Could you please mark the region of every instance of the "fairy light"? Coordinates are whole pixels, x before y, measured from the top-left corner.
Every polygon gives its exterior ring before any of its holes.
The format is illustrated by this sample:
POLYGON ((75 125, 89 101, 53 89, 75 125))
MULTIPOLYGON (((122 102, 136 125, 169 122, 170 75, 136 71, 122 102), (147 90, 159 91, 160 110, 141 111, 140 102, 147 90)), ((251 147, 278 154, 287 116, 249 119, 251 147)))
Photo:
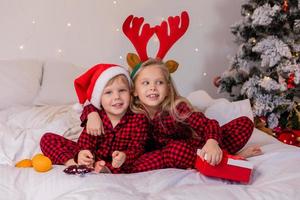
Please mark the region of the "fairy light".
POLYGON ((57 51, 60 55, 62 53, 62 49, 58 49, 57 51))
POLYGON ((197 48, 195 48, 194 51, 197 52, 200 50, 197 48))
POLYGON ((205 72, 204 71, 203 76, 207 76, 207 73, 205 72))
POLYGON ((21 50, 25 49, 24 48, 24 45, 20 45, 19 48, 21 50))
POLYGON ((73 25, 71 23, 67 23, 67 26, 70 27, 73 25))
POLYGON ((119 32, 121 30, 118 28, 116 28, 116 31, 119 32))
POLYGON ((118 56, 120 57, 118 58, 122 60, 124 58, 122 56, 118 56))
POLYGON ((114 3, 116 6, 117 2, 118 1, 113 1, 113 5, 114 3))
POLYGON ((36 21, 34 20, 33 19, 31 23, 34 25, 36 24, 36 21))

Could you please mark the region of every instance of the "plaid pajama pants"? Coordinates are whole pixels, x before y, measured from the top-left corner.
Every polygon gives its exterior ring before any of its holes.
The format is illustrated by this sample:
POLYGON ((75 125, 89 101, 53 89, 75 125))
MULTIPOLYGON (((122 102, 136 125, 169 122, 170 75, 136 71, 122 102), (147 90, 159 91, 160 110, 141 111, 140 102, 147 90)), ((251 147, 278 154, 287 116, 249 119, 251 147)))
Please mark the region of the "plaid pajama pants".
MULTIPOLYGON (((133 163, 132 173, 152 170, 166 168, 182 168, 180 169, 194 168, 196 158, 196 154, 197 148, 202 148, 203 145, 198 147, 193 146, 183 141, 170 140, 170 142, 165 146, 161 149, 155 150, 144 154, 133 163)), ((246 117, 239 117, 222 126, 221 128, 222 132, 222 141, 220 145, 221 148, 227 150, 231 154, 237 153, 248 141, 253 131, 254 126, 252 121, 246 117)))
POLYGON ((40 141, 40 146, 42 151, 45 156, 49 157, 53 164, 63 165, 66 162, 70 159, 74 158, 74 157, 80 150, 78 144, 75 142, 67 139, 59 135, 52 133, 45 133, 42 137, 40 141))
MULTIPOLYGON (((42 137, 40 141, 40 146, 42 151, 45 156, 49 157, 53 164, 59 165, 63 165, 69 160, 75 157, 76 154, 81 150, 79 147, 78 143, 72 141, 54 133, 45 133, 42 137)), ((131 172, 131 170, 130 166, 127 166, 123 165, 122 167, 118 168, 114 168, 110 162, 106 161, 106 162, 105 166, 108 167, 111 172, 115 174, 116 173, 126 173, 131 172)))

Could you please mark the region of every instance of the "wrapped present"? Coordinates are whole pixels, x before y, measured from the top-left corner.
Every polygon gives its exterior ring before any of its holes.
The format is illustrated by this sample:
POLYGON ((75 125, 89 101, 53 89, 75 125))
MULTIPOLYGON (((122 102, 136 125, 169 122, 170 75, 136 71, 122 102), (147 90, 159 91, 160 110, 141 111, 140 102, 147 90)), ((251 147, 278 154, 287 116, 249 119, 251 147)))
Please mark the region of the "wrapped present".
POLYGON ((222 160, 218 165, 214 166, 210 165, 206 160, 202 160, 199 153, 201 149, 198 149, 197 153, 197 157, 195 165, 196 169, 206 176, 221 178, 245 183, 249 183, 249 182, 253 168, 253 164, 250 162, 239 156, 234 156, 229 154, 224 151, 223 154, 222 160))

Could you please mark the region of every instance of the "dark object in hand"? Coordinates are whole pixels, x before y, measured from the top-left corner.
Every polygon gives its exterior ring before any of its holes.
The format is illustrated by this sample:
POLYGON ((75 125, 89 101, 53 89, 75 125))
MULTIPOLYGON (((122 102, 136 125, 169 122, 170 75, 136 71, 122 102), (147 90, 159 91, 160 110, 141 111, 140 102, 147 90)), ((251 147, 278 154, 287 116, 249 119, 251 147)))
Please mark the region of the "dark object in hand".
POLYGON ((67 174, 74 174, 72 175, 80 174, 80 175, 88 173, 92 171, 93 171, 93 169, 88 167, 85 165, 72 165, 64 169, 64 172, 67 174))

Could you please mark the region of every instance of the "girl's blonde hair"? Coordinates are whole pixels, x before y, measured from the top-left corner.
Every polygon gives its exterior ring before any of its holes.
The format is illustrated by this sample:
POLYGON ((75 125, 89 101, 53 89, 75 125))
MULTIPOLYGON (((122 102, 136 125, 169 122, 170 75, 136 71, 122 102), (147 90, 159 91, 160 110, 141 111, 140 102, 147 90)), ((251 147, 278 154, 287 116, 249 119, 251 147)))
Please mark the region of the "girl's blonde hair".
MULTIPOLYGON (((164 77, 166 80, 169 87, 167 88, 169 89, 168 94, 164 101, 161 104, 161 109, 159 113, 160 114, 164 112, 167 112, 177 121, 183 122, 186 118, 190 116, 194 109, 187 99, 179 95, 171 77, 167 67, 166 67, 165 63, 158 59, 156 59, 150 58, 142 64, 139 70, 133 79, 133 92, 135 89, 135 81, 136 81, 139 74, 143 69, 149 66, 155 65, 159 66, 163 73, 164 77), (178 113, 176 106, 182 102, 186 103, 191 109, 191 111, 187 113, 183 114, 178 113)), ((147 111, 138 97, 134 97, 131 104, 130 105, 131 110, 134 112, 139 113, 143 113, 150 118, 148 113, 147 111)))
POLYGON ((120 74, 118 75, 117 75, 112 78, 106 83, 105 87, 112 85, 116 80, 119 80, 125 84, 128 84, 129 91, 131 88, 131 82, 130 84, 127 78, 124 74, 120 74))

